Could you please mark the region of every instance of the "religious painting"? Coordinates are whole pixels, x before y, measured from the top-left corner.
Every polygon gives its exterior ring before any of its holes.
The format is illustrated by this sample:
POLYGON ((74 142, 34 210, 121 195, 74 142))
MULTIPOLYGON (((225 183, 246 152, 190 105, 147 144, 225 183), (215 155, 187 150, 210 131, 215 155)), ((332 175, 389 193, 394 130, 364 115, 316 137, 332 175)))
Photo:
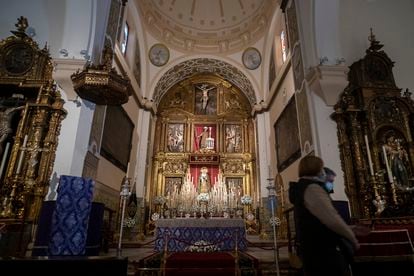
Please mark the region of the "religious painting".
POLYGON ((183 152, 184 150, 184 124, 178 123, 174 124, 168 124, 167 127, 167 151, 172 152, 183 152))
POLYGON ((243 178, 241 177, 226 177, 226 184, 227 192, 229 199, 229 207, 233 208, 237 206, 234 205, 237 205, 241 203, 241 198, 243 195, 243 178))
POLYGON ((194 125, 194 135, 193 148, 195 152, 200 153, 214 153, 216 148, 216 125, 210 124, 202 124, 198 125, 194 125))
POLYGON ((165 180, 165 195, 167 196, 176 193, 178 194, 181 189, 183 179, 181 178, 183 177, 166 177, 165 180))
POLYGON ((224 146, 225 144, 225 151, 229 153, 238 153, 242 152, 242 130, 241 125, 235 124, 231 124, 229 125, 225 125, 225 138, 224 136, 225 141, 224 146))
POLYGON ((180 193, 183 182, 183 179, 180 177, 166 177, 165 180, 165 189, 166 203, 169 209, 170 208, 177 208, 179 204, 180 193))
POLYGON ((132 138, 134 125, 128 115, 122 107, 123 106, 107 106, 103 133, 102 138, 101 150, 100 153, 104 157, 122 170, 126 172, 128 163, 130 158, 130 154, 132 145, 132 138))
POLYGON ((303 148, 303 152, 306 154, 311 150, 311 146, 313 142, 312 137, 312 133, 308 104, 308 97, 304 88, 302 91, 300 91, 295 95, 297 103, 297 110, 300 110, 299 114, 298 112, 298 117, 300 133, 301 144, 303 148))
POLYGON ((217 112, 217 87, 213 85, 204 83, 200 84, 195 85, 195 114, 198 115, 215 115, 217 112))
POLYGON ((298 118, 297 114, 295 96, 293 96, 277 120, 274 126, 275 132, 276 146, 277 164, 279 173, 286 168, 301 156, 301 152, 299 136, 298 118))

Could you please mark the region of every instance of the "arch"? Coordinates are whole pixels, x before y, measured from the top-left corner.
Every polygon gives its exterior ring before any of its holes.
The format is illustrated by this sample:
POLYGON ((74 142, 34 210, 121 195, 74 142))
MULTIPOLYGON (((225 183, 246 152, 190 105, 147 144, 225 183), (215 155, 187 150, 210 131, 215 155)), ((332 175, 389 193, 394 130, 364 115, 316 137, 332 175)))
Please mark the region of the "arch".
POLYGON ((199 58, 195 59, 191 59, 178 64, 169 69, 159 80, 154 90, 154 96, 153 98, 154 102, 158 104, 163 95, 175 84, 196 74, 204 73, 217 74, 239 88, 245 95, 248 99, 250 104, 252 107, 257 102, 253 87, 246 75, 238 69, 225 61, 208 58, 199 58))

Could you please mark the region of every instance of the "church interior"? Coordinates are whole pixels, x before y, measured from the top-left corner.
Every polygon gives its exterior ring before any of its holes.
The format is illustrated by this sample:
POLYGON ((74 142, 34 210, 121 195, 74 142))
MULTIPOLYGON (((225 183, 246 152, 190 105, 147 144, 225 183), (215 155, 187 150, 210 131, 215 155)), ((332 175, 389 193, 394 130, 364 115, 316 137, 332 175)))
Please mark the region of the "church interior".
POLYGON ((224 275, 301 275, 296 263, 294 214, 288 193, 290 184, 298 181, 299 160, 308 155, 319 156, 336 174, 331 200, 346 223, 368 226, 371 234, 359 238, 362 247, 355 254, 355 275, 368 275, 367 271, 387 272, 414 271, 414 106, 412 69, 414 65, 413 1, 407 0, 170 0, 26 0, 10 1, 0 0, 0 214, 0 271, 7 266, 16 272, 24 266, 29 273, 37 268, 64 267, 110 275, 192 275, 206 272, 224 275), (175 255, 170 252, 204 252, 205 261, 185 272, 177 264, 184 265, 189 255, 175 255), (254 246, 267 247, 271 265, 266 272, 254 256, 244 253, 254 246), (131 254, 144 245, 156 252, 134 262, 124 254, 131 254), (218 259, 230 266, 217 271, 207 269, 218 259), (35 265, 47 259, 64 261, 35 265))

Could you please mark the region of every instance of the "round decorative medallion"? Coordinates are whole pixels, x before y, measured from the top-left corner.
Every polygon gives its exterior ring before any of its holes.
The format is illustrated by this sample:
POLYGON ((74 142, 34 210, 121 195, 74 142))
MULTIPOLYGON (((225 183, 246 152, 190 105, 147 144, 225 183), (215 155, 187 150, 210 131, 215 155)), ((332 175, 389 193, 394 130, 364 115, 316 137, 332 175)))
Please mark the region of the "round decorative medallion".
POLYGON ((242 59, 244 65, 247 69, 252 70, 256 69, 260 66, 261 62, 261 57, 260 52, 255 48, 251 47, 249 48, 248 48, 243 52, 242 59))
POLYGON ((162 66, 166 64, 168 62, 169 58, 169 51, 167 47, 165 45, 161 44, 156 44, 152 46, 149 51, 149 58, 152 64, 156 66, 162 66))
POLYGON ((31 67, 33 63, 34 54, 32 49, 29 45, 19 43, 12 46, 7 50, 4 56, 3 61, 4 67, 7 72, 11 74, 18 75, 22 74, 28 71, 31 67))

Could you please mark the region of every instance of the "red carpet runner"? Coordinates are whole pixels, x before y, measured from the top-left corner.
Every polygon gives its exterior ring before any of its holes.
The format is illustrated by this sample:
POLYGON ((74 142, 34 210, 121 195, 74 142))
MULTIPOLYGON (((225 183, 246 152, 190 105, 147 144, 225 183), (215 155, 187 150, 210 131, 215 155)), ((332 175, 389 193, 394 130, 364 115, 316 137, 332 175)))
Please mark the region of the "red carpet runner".
POLYGON ((190 276, 198 275, 196 276, 212 275, 217 276, 224 275, 235 275, 235 265, 236 265, 234 256, 228 252, 205 253, 191 252, 176 252, 178 253, 173 253, 167 258, 166 265, 166 275, 171 276, 175 275, 179 276, 186 275, 190 276))

